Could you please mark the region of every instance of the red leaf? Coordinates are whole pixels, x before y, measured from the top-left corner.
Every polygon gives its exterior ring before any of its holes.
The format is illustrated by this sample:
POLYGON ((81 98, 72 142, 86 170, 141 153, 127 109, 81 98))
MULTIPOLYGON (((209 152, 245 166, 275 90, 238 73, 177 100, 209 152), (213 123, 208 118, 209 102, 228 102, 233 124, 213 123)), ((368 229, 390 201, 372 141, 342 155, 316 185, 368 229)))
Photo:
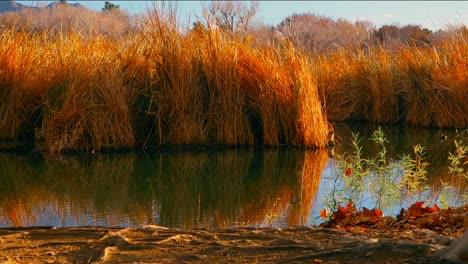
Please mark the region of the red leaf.
POLYGON ((383 215, 382 211, 376 208, 375 208, 371 210, 367 209, 369 208, 363 207, 363 215, 366 217, 381 217, 383 215))
POLYGON ((338 220, 339 221, 344 219, 345 217, 346 219, 347 210, 340 205, 338 205, 338 207, 337 211, 333 213, 334 219, 338 220))
POLYGON ((371 211, 375 216, 379 217, 383 216, 383 214, 381 210, 376 208, 372 209, 371 211))
POLYGON ((350 201, 346 204, 346 209, 348 212, 349 213, 357 210, 356 209, 356 208, 353 204, 352 200, 348 200, 350 201))
POLYGON ((368 208, 364 207, 363 208, 363 216, 365 217, 369 217, 373 216, 371 214, 371 212, 368 208))
POLYGON ((327 213, 326 209, 322 209, 321 211, 320 209, 320 215, 322 218, 326 218, 327 214, 327 213))
POLYGON ((434 212, 438 211, 441 209, 436 205, 438 204, 434 204, 434 206, 432 207, 426 207, 426 210, 431 213, 434 212))
POLYGON ((418 201, 420 202, 416 202, 409 207, 408 211, 413 211, 421 209, 423 204, 424 204, 424 201, 418 201))
POLYGON ((347 168, 346 168, 345 172, 346 176, 348 176, 352 173, 352 169, 349 167, 347 168))

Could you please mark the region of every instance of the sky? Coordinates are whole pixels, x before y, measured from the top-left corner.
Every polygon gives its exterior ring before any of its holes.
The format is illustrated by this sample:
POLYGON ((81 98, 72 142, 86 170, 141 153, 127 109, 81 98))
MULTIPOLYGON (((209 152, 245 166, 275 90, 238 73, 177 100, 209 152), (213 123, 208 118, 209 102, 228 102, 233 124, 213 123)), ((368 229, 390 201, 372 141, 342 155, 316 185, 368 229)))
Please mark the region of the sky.
MULTIPOLYGON (((275 25, 279 23, 288 16, 294 13, 298 13, 309 12, 330 17, 335 19, 342 18, 352 21, 361 20, 366 20, 371 22, 378 27, 387 24, 408 25, 406 24, 419 25, 434 30, 443 29, 450 24, 460 25, 461 24, 468 25, 468 1, 260 1, 260 9, 258 13, 258 17, 260 21, 266 24, 275 25)), ((200 1, 177 1, 177 8, 179 16, 179 22, 188 25, 196 19, 196 15, 201 16, 202 6, 200 1)), ((117 1, 107 0, 110 2, 119 5, 121 9, 126 9, 130 14, 134 14, 144 12, 148 7, 152 7, 152 1, 117 1)), ((96 10, 101 10, 105 1, 74 1, 68 0, 69 3, 79 3, 89 8, 96 10)), ((47 4, 52 1, 16 1, 23 4, 34 5, 41 3, 47 4)))

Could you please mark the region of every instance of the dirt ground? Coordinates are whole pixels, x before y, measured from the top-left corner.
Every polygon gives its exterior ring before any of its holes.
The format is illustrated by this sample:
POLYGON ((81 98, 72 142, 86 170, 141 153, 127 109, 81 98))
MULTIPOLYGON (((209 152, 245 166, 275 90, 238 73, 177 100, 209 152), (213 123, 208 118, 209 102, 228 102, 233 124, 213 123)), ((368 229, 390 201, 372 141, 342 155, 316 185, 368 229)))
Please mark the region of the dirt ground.
POLYGON ((433 257, 433 253, 447 246, 455 239, 462 235, 462 229, 448 234, 439 234, 427 229, 413 228, 385 229, 366 229, 355 227, 344 230, 335 228, 316 228, 302 227, 281 229, 277 228, 262 229, 244 228, 213 230, 184 230, 150 225, 140 228, 117 228, 95 227, 63 228, 44 227, 24 228, 0 228, 0 263, 210 263, 448 263, 433 257))

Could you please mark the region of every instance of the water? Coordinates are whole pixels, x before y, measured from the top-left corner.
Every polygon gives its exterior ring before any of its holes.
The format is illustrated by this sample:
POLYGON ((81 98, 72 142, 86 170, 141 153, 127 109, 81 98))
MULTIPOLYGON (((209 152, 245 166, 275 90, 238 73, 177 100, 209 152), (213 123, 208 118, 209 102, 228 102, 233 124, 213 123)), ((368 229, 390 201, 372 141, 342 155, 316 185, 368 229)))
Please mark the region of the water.
MULTIPOLYGON (((142 153, 81 155, 71 157, 55 156, 0 154, 0 227, 21 226, 140 226, 151 224, 183 228, 210 228, 241 226, 271 227, 320 224, 319 212, 324 206, 323 198, 329 194, 330 178, 335 173, 337 161, 326 151, 275 150, 271 149, 260 151, 245 149, 203 152, 183 152, 146 154, 142 153)), ((452 140, 456 135, 454 130, 398 129, 383 127, 389 138, 389 156, 395 158, 411 151, 411 146, 420 143, 428 147, 428 158, 431 163, 429 173, 429 183, 435 193, 441 190, 440 179, 446 180, 450 178, 447 168, 447 151, 453 151, 452 140), (440 137, 442 133, 450 138, 442 143, 440 137)), ((336 155, 349 151, 350 131, 358 131, 366 138, 378 127, 336 125, 336 133, 342 144, 334 150, 336 155)), ((374 156, 377 150, 374 145, 364 139, 363 144, 365 155, 374 156)), ((399 203, 386 213, 397 213, 399 203)))

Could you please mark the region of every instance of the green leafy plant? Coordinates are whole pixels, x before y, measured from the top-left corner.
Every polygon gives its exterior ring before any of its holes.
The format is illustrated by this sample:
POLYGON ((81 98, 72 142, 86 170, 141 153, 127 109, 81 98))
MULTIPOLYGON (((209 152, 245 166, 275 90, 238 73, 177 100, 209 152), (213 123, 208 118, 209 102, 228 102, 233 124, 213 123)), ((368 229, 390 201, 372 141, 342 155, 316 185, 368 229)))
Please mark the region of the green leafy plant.
POLYGON ((368 166, 369 160, 363 157, 362 148, 361 144, 362 140, 358 133, 352 135, 352 143, 353 151, 350 153, 346 153, 336 156, 337 161, 336 169, 331 186, 329 186, 330 190, 329 195, 323 199, 324 202, 327 208, 326 213, 322 213, 330 218, 332 212, 336 210, 339 204, 348 203, 349 201, 353 201, 360 206, 363 200, 363 196, 365 192, 365 187, 364 182, 365 176, 369 174, 369 168, 368 166))
POLYGON ((451 176, 459 177, 457 178, 468 180, 468 172, 466 167, 468 166, 468 146, 464 144, 463 140, 457 141, 459 140, 454 140, 455 147, 456 149, 455 153, 449 153, 449 155, 448 159, 450 163, 449 168, 449 172, 453 175, 451 176))
POLYGON ((387 157, 387 151, 386 144, 388 141, 380 126, 378 130, 374 131, 370 138, 374 143, 378 145, 380 149, 376 158, 374 159, 370 159, 369 162, 372 172, 372 176, 369 185, 370 195, 375 201, 375 207, 382 209, 386 208, 392 205, 398 195, 398 186, 397 179, 394 175, 395 164, 391 159, 387 157))
POLYGON ((442 181, 440 187, 432 190, 428 182, 428 169, 430 164, 427 160, 427 149, 419 144, 413 146, 411 154, 405 154, 396 160, 389 157, 387 149, 388 139, 380 127, 374 131, 369 139, 379 147, 376 157, 364 158, 361 144, 363 139, 359 137, 359 133, 352 135, 352 152, 336 156, 336 163, 334 172, 329 178, 328 195, 323 198, 325 209, 320 211, 320 216, 331 220, 343 204, 354 204, 360 210, 364 202, 375 205, 375 210, 383 210, 388 209, 400 202, 402 208, 416 203, 439 204, 443 207, 465 205, 468 198, 464 182, 467 178, 468 148, 463 142, 464 134, 458 134, 457 138, 463 138, 454 141, 455 145, 455 153, 449 153, 449 171, 452 175, 452 182, 446 182, 442 181), (455 185, 455 181, 462 183, 455 185))
POLYGON ((352 137, 352 141, 353 151, 350 155, 346 155, 343 160, 343 164, 346 165, 342 167, 344 184, 344 193, 350 200, 355 202, 362 201, 362 197, 364 192, 364 180, 365 176, 369 174, 368 164, 370 160, 363 158, 362 148, 361 144, 362 138, 359 137, 359 133, 355 134, 353 132, 352 137))
POLYGON ((403 200, 405 200, 410 204, 414 203, 417 200, 421 200, 421 195, 423 190, 426 189, 427 175, 428 173, 427 168, 430 163, 426 161, 427 152, 425 147, 418 144, 413 146, 413 150, 414 158, 409 155, 403 155, 401 159, 400 166, 403 174, 399 184, 399 186, 403 200), (416 198, 415 194, 419 194, 416 198))

